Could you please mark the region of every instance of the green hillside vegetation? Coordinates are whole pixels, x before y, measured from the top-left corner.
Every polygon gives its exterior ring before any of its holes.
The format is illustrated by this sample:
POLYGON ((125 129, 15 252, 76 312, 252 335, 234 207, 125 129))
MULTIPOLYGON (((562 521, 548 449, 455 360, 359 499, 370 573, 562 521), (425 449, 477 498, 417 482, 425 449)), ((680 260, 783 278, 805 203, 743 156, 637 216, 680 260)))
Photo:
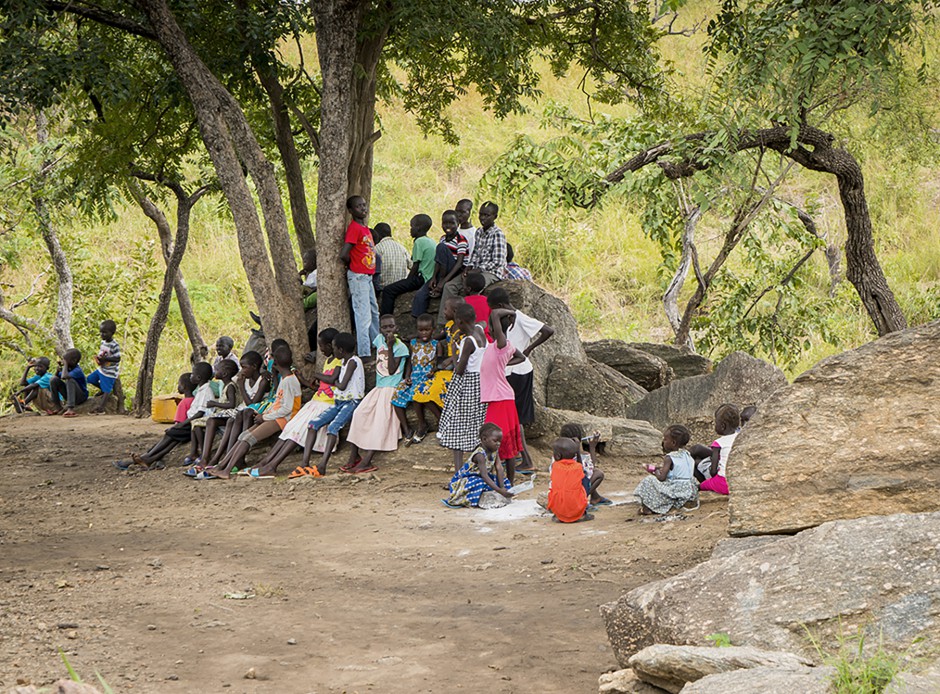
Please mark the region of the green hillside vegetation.
MULTIPOLYGON (((664 268, 659 246, 643 233, 641 199, 621 193, 606 197, 597 209, 568 211, 544 199, 496 199, 501 208, 499 222, 516 250, 516 261, 532 270, 537 282, 566 300, 577 318, 584 340, 604 337, 669 342, 673 338, 660 301, 671 272, 664 268)), ((629 106, 588 105, 577 73, 556 80, 545 68, 541 102, 531 104, 528 113, 495 120, 475 94, 466 95, 451 113, 461 144, 451 146, 435 136, 426 137, 395 99, 379 104, 383 134, 375 148, 375 169, 370 224, 387 221, 397 239, 408 244, 408 219, 418 212, 430 213, 437 231, 441 212, 466 195, 480 204, 491 192, 481 189, 481 177, 521 134, 541 143, 564 132, 546 112, 561 104, 579 118, 634 115, 629 106)), ((940 166, 930 149, 919 149, 894 129, 877 128, 867 112, 849 111, 837 132, 863 165, 880 261, 911 325, 940 317, 940 229, 937 210, 940 166)), ((76 275, 74 336, 88 366, 98 344, 97 323, 107 316, 115 319, 124 352, 124 374, 135 373, 164 270, 155 228, 136 206, 117 201, 113 221, 90 223, 79 218, 72 207, 64 203, 54 217, 76 275)), ((181 266, 207 343, 226 333, 240 345, 248 337, 252 299, 238 253, 234 227, 220 194, 202 200, 195 208, 189 246, 181 266)), ((829 268, 821 248, 798 273, 798 293, 787 301, 821 313, 804 336, 799 325, 787 326, 801 342, 800 351, 779 362, 791 376, 829 355, 874 339, 875 333, 851 285, 843 281, 830 299, 829 268)), ((55 284, 47 253, 31 220, 2 220, 0 280, 7 305, 32 296, 17 312, 51 326, 55 303, 55 284)), ((841 247, 845 239, 842 212, 833 178, 795 169, 778 194, 810 211, 822 236, 841 247)), ((691 101, 708 90, 701 35, 669 38, 664 41, 665 53, 676 69, 675 87, 691 101)), ((181 371, 188 370, 188 343, 175 301, 162 340, 153 392, 171 392, 181 371)), ((10 347, 16 332, 4 322, 0 331, 0 374, 6 383, 20 376, 23 358, 10 347)), ((711 356, 717 359, 741 343, 730 339, 735 316, 725 316, 723 334, 696 334, 711 356)), ((706 214, 697 235, 701 255, 711 256, 728 219, 706 214)), ((730 260, 726 271, 740 279, 752 271, 745 243, 730 260)), ((912 86, 911 99, 919 105, 939 103, 936 83, 912 86)), ((688 27, 705 18, 709 3, 691 3, 678 24, 688 27)), ((305 173, 311 203, 316 189, 316 167, 309 164, 305 173)), ((772 291, 755 310, 772 311, 778 296, 772 291)), ((750 344, 750 351, 763 358, 775 358, 765 345, 750 344)), ((34 353, 52 354, 50 345, 35 344, 34 353)), ((720 284, 706 312, 723 298, 720 284)), ((691 277, 683 291, 688 296, 695 282, 691 277)), ((124 378, 125 392, 133 388, 133 379, 124 378)))

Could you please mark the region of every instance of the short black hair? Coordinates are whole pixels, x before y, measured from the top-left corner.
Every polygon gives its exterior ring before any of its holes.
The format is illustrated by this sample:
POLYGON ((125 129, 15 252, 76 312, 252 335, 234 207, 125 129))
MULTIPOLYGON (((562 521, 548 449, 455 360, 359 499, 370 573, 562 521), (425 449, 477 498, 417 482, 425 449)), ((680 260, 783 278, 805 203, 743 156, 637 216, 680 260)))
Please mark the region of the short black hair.
POLYGON ((495 431, 502 433, 501 428, 496 424, 492 422, 485 422, 481 427, 479 431, 479 437, 481 440, 486 436, 495 431))
POLYGON ((201 380, 207 382, 212 379, 213 371, 212 367, 208 362, 202 361, 196 363, 193 367, 192 373, 201 380))
POLYGON ((287 366, 293 363, 292 349, 286 344, 277 347, 272 353, 275 363, 280 366, 287 366))
POLYGON ((507 242, 506 247, 506 263, 512 262, 514 255, 514 250, 511 244, 507 242))
POLYGON ((493 210, 494 215, 498 215, 499 209, 498 205, 491 201, 486 201, 481 205, 480 209, 488 208, 493 210))
POLYGON ((178 392, 186 392, 186 387, 189 387, 191 390, 191 382, 192 372, 183 372, 179 377, 177 385, 178 387, 178 392))
POLYGON ((384 238, 392 236, 392 230, 389 224, 383 222, 379 222, 372 228, 373 240, 377 243, 384 238))
POLYGON ((427 313, 423 313, 416 318, 416 325, 424 323, 425 324, 429 323, 433 325, 435 320, 431 314, 427 313))
POLYGON ((347 210, 351 210, 355 200, 360 199, 365 199, 359 195, 354 195, 347 198, 346 202, 346 206, 347 210))
POLYGON ((339 332, 336 328, 329 327, 322 330, 318 333, 318 339, 325 341, 323 342, 331 343, 339 332))
POLYGON ((63 360, 67 361, 71 361, 77 364, 81 361, 82 356, 81 351, 75 348, 71 348, 62 353, 63 360))
POLYGON ((100 329, 104 330, 113 334, 116 330, 116 322, 110 319, 106 319, 100 323, 100 329))
POLYGON ((279 338, 274 338, 271 342, 269 346, 269 352, 273 355, 274 351, 280 347, 285 346, 289 346, 287 341, 283 339, 279 338))
POLYGON ((431 229, 433 222, 430 216, 422 213, 414 216, 411 221, 412 223, 420 232, 425 233, 431 229))
POLYGON ((573 459, 577 456, 580 448, 579 442, 574 441, 571 437, 562 436, 556 439, 552 444, 553 454, 556 460, 573 459))
POLYGON ((217 345, 221 344, 226 346, 231 351, 234 347, 234 339, 228 336, 223 335, 218 338, 216 342, 217 345))
POLYGON ((473 201, 469 199, 465 198, 461 199, 456 203, 455 207, 458 207, 464 205, 469 205, 472 211, 473 203, 473 201))
POLYGON ((510 306, 511 304, 508 293, 503 287, 496 287, 491 289, 487 295, 487 303, 491 308, 501 306, 510 306))
POLYGON ((486 282, 484 276, 479 272, 469 272, 466 277, 466 287, 470 290, 476 292, 482 291, 486 286, 486 282))
POLYGON ((472 323, 476 321, 476 310, 469 304, 465 302, 458 305, 455 309, 455 318, 459 321, 464 321, 472 323))
POLYGON ((674 424, 667 427, 666 431, 670 436, 675 444, 680 448, 685 446, 691 438, 691 432, 686 426, 679 424, 674 424))
POLYGON ((224 375, 226 371, 229 377, 234 377, 238 373, 240 366, 230 359, 224 359, 217 365, 216 369, 222 371, 224 375))
POLYGON ((740 427, 740 413, 735 405, 726 403, 718 407, 715 414, 716 431, 723 434, 731 433, 740 427))
POLYGON ((354 353, 357 345, 355 337, 350 332, 338 332, 333 339, 333 344, 344 352, 349 353, 354 353))
POLYGON ((577 423, 565 423, 560 430, 560 436, 579 440, 585 436, 583 427, 577 423))
POLYGON ((443 212, 441 216, 443 217, 452 216, 456 217, 457 214, 455 209, 448 209, 443 212))
POLYGON ((250 350, 243 353, 240 358, 240 362, 245 362, 255 367, 260 369, 263 363, 263 357, 256 351, 250 350))

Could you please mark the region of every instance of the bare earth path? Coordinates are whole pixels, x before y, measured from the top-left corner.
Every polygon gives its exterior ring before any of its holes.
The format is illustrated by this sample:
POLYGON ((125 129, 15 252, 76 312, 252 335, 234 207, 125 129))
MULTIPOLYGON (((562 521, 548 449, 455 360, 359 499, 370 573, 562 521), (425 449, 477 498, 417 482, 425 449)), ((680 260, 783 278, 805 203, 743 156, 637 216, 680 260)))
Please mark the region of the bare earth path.
MULTIPOLYGON (((679 572, 705 558, 727 527, 726 504, 711 497, 683 521, 637 523, 633 503, 598 510, 595 522, 563 526, 535 513, 509 521, 494 517, 507 511, 448 510, 439 503, 447 473, 413 469, 412 465, 445 466, 450 455, 430 441, 378 459, 381 470, 372 481, 334 474, 322 481, 250 480, 195 482, 181 476, 176 452, 167 471, 131 475, 117 471, 108 463, 159 438, 163 426, 126 417, 92 416, 69 420, 34 417, 0 418, 0 691, 22 682, 44 685, 66 674, 57 649, 88 682, 99 672, 117 692, 593 692, 600 673, 616 667, 597 608, 634 586, 679 572), (250 599, 233 599, 225 594, 250 594, 250 599)), ((625 502, 642 473, 638 461, 602 458, 609 491, 625 502)), ((521 515, 548 483, 544 474, 511 508, 521 515)), ((285 475, 298 461, 291 457, 282 468, 285 475)), ((546 467, 544 450, 536 459, 546 467)))

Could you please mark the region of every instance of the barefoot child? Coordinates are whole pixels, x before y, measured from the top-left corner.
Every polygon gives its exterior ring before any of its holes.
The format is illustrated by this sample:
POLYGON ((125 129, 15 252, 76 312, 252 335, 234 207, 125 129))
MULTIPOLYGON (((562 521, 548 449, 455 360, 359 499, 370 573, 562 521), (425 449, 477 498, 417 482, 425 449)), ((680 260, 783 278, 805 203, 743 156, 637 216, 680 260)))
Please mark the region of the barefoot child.
POLYGON ((19 384, 21 390, 13 395, 13 404, 17 413, 22 413, 31 409, 30 405, 37 397, 42 389, 49 391, 52 375, 49 371, 51 361, 46 357, 30 358, 19 384), (34 376, 29 376, 30 370, 34 370, 34 376))
POLYGON ((581 442, 568 437, 560 437, 553 442, 553 459, 547 507, 553 514, 556 520, 565 523, 570 523, 586 520, 592 520, 593 516, 587 512, 588 500, 584 485, 584 472, 582 464, 578 459, 581 442))
POLYGON ((733 444, 740 430, 741 420, 737 407, 731 404, 723 404, 715 411, 715 429, 719 437, 713 441, 709 447, 697 445, 689 449, 693 458, 698 461, 694 473, 696 478, 701 481, 700 490, 710 491, 724 495, 729 495, 729 490, 725 473, 726 465, 733 444))
POLYGON ((73 348, 65 351, 59 364, 57 372, 50 380, 50 388, 55 409, 47 413, 54 415, 62 414, 65 418, 78 416, 74 408, 88 400, 88 394, 85 375, 79 364, 82 355, 79 350, 73 348), (63 410, 61 401, 63 395, 67 401, 63 410))
POLYGON ((173 426, 167 428, 162 439, 143 454, 132 454, 130 461, 114 461, 112 465, 121 470, 126 470, 132 465, 136 464, 150 470, 162 469, 166 466, 161 462, 164 457, 181 443, 191 442, 191 428, 188 418, 188 413, 194 399, 194 385, 191 371, 181 375, 178 381, 177 390, 184 396, 177 406, 173 426))
MULTIPOLYGON (((399 385, 392 401, 393 406, 404 413, 409 403, 414 403, 416 414, 419 422, 417 431, 407 440, 406 444, 422 442, 428 433, 428 426, 425 417, 425 408, 430 409, 435 418, 440 418, 441 406, 431 389, 435 370, 441 357, 441 343, 432 337, 434 326, 434 318, 429 314, 423 314, 417 318, 417 337, 410 341, 410 371, 399 385)), ((400 420, 405 418, 399 415, 400 420)))
POLYGON ((502 431, 494 424, 485 422, 479 430, 479 444, 466 461, 455 473, 449 485, 450 495, 447 499, 442 499, 442 503, 450 508, 467 507, 479 507, 482 495, 486 493, 494 493, 511 500, 510 484, 500 461, 498 453, 502 440, 502 431))
POLYGON ((513 309, 500 308, 492 311, 490 315, 490 324, 494 342, 487 347, 483 355, 480 372, 480 400, 488 405, 484 421, 496 424, 501 430, 503 434, 499 455, 505 466, 510 484, 514 484, 515 476, 513 460, 522 451, 522 437, 515 400, 515 395, 506 378, 506 366, 523 362, 523 354, 509 342, 504 331, 504 321, 507 325, 514 317, 513 309))
POLYGON ((583 467, 585 487, 589 498, 589 503, 595 506, 610 506, 613 502, 598 493, 598 489, 604 478, 604 473, 596 467, 597 453, 597 447, 600 440, 600 432, 594 432, 590 437, 586 436, 583 427, 576 423, 567 423, 561 427, 560 436, 570 438, 576 442, 578 447, 578 453, 577 458, 583 467), (585 444, 588 448, 588 453, 582 450, 585 444))
POLYGON ((436 247, 434 271, 431 277, 416 293, 412 303, 412 315, 416 317, 428 311, 430 297, 440 297, 444 284, 462 273, 465 261, 468 255, 468 246, 466 238, 459 234, 456 213, 453 209, 443 212, 441 225, 444 233, 436 247))
POLYGON ((380 334, 373 343, 376 348, 376 387, 364 397, 352 416, 347 441, 351 446, 348 463, 340 469, 345 472, 355 474, 374 471, 378 468, 372 462, 375 452, 396 450, 403 431, 408 439, 412 436, 403 409, 393 407, 392 400, 401 381, 409 360, 408 346, 397 337, 395 317, 391 315, 383 315, 380 320, 380 334))
POLYGON ((99 367, 87 376, 87 383, 101 389, 100 403, 91 411, 97 413, 103 413, 108 400, 112 392, 119 373, 121 357, 121 350, 119 344, 113 339, 117 324, 112 320, 104 320, 99 327, 99 333, 101 340, 99 352, 93 359, 99 367))
POLYGON ((634 495, 640 503, 640 515, 661 514, 680 508, 697 496, 693 480, 694 460, 685 448, 691 436, 689 429, 682 425, 670 425, 663 433, 662 449, 665 454, 658 466, 648 468, 650 474, 644 478, 634 491, 634 495))
POLYGON ((376 257, 372 233, 365 224, 368 213, 368 205, 362 196, 353 196, 347 199, 346 206, 352 218, 347 228, 340 257, 347 267, 347 281, 354 317, 358 355, 362 358, 369 358, 371 354, 370 344, 379 332, 379 312, 373 282, 373 276, 376 271, 376 257))
MULTIPOLYGON (((245 457, 255 444, 281 432, 292 417, 300 408, 301 386, 293 370, 293 359, 291 349, 285 345, 277 348, 274 352, 274 360, 280 379, 274 400, 264 413, 255 416, 255 425, 240 435, 236 443, 217 467, 206 469, 201 477, 197 475, 195 479, 207 479, 213 477, 228 479, 234 467, 244 468, 245 457)), ((252 477, 258 477, 258 469, 253 469, 250 473, 252 477)))
POLYGON ((303 468, 309 467, 311 455, 319 430, 325 427, 327 435, 321 459, 316 467, 318 476, 325 476, 328 463, 338 440, 339 433, 350 421, 365 392, 365 381, 364 368, 361 360, 355 353, 357 346, 355 338, 349 333, 338 333, 333 341, 333 355, 342 362, 333 389, 334 405, 309 423, 304 446, 303 468))
MULTIPOLYGON (((227 430, 239 416, 239 387, 233 380, 240 370, 240 365, 228 359, 222 359, 215 367, 215 376, 222 384, 221 393, 218 399, 210 400, 207 404, 208 410, 205 417, 201 421, 205 421, 205 426, 194 427, 194 433, 204 439, 199 443, 200 449, 200 459, 206 461, 212 459, 212 448, 217 431, 221 426, 227 430)), ((220 451, 224 448, 220 442, 220 451)))
POLYGON ((442 446, 452 450, 455 473, 459 470, 464 456, 475 449, 479 443, 478 432, 485 419, 487 406, 480 398, 480 369, 487 342, 482 329, 476 322, 476 315, 472 306, 461 302, 455 309, 455 323, 462 336, 458 349, 459 356, 447 393, 437 435, 442 446))

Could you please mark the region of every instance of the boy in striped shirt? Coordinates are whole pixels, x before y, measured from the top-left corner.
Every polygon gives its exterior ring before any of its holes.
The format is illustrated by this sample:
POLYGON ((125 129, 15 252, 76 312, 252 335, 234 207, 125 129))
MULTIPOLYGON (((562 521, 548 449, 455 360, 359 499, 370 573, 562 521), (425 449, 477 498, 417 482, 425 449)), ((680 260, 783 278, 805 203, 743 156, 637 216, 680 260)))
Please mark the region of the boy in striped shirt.
POLYGON ((95 413, 103 413, 112 392, 120 371, 121 351, 119 344, 113 339, 116 331, 116 325, 114 321, 109 319, 102 322, 99 327, 101 342, 99 353, 93 358, 99 367, 85 378, 88 384, 98 387, 101 392, 100 404, 91 411, 95 413))

